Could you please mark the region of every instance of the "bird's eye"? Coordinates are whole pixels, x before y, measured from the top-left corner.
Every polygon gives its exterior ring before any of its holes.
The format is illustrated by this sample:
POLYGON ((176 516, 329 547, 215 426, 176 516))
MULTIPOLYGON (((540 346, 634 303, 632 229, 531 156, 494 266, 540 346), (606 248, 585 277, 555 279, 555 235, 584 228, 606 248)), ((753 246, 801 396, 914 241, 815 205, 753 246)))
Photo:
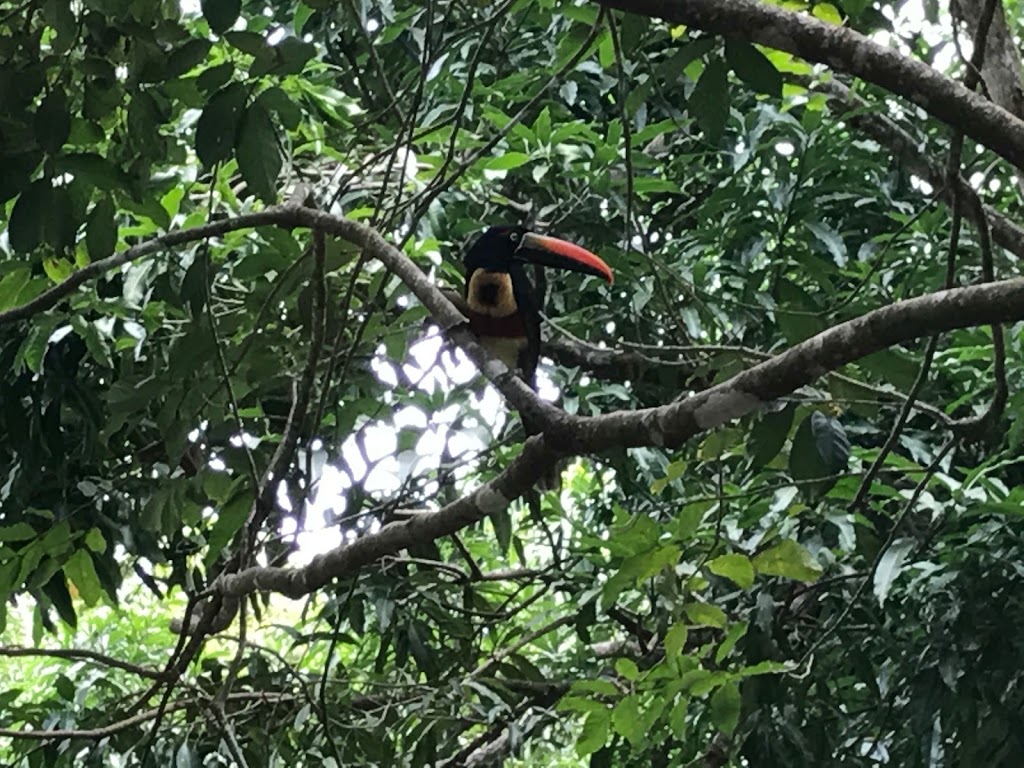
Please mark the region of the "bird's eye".
POLYGON ((509 235, 509 240, 513 243, 518 243, 520 238, 519 233, 515 232, 511 232, 509 235))

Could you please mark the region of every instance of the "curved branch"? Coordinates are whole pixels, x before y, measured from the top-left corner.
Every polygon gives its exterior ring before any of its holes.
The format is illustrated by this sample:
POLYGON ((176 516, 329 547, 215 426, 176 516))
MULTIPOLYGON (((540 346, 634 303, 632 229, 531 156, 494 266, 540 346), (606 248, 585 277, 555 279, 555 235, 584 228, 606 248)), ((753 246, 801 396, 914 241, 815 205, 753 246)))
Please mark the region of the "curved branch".
MULTIPOLYGON (((499 475, 470 494, 436 511, 417 514, 320 556, 303 568, 257 567, 221 576, 209 591, 226 600, 257 591, 272 591, 295 597, 310 593, 333 579, 351 575, 380 558, 419 543, 449 535, 503 509, 534 486, 545 470, 560 458, 619 447, 675 447, 698 434, 750 413, 766 402, 787 395, 846 364, 899 343, 955 329, 1024 320, 1024 278, 943 291, 889 305, 829 329, 709 389, 665 406, 589 417, 572 416, 540 399, 513 372, 486 352, 468 327, 468 322, 447 297, 411 260, 367 225, 290 203, 222 222, 170 234, 151 242, 183 243, 209 236, 212 229, 220 233, 267 224, 290 228, 303 227, 340 237, 366 250, 368 256, 384 263, 416 296, 432 316, 515 408, 540 423, 543 431, 527 440, 520 455, 499 475)), ((72 291, 62 283, 29 304, 53 306, 72 291)), ((32 313, 21 306, 10 311, 27 316, 32 313)))
POLYGON ((308 565, 298 568, 257 567, 219 579, 213 588, 226 595, 237 596, 256 591, 273 591, 295 598, 316 590, 334 579, 350 576, 384 556, 453 533, 503 509, 533 486, 549 465, 563 456, 602 451, 611 447, 678 446, 690 438, 753 411, 763 403, 789 393, 850 362, 901 342, 958 328, 1024 319, 1024 279, 1017 279, 944 291, 892 304, 832 328, 705 391, 670 405, 636 411, 624 411, 588 418, 557 414, 544 434, 527 439, 521 454, 498 476, 469 495, 434 512, 422 512, 315 558, 308 565))
POLYGON ((907 57, 893 49, 876 43, 852 29, 822 22, 809 15, 791 12, 756 0, 598 0, 601 5, 698 28, 711 33, 751 41, 847 72, 904 97, 940 120, 963 131, 969 137, 991 149, 1018 168, 1024 168, 1024 122, 1009 112, 919 61, 907 57))

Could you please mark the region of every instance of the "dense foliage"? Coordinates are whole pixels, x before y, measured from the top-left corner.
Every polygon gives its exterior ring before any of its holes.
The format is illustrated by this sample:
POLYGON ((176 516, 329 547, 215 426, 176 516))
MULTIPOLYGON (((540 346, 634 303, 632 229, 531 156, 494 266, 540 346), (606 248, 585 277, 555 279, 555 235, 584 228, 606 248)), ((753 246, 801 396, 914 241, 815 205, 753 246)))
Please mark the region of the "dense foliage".
MULTIPOLYGON (((305 187, 317 208, 373 225, 441 285, 461 285, 460 250, 489 223, 520 222, 587 246, 614 267, 617 282, 549 273, 543 391, 579 415, 663 405, 846 320, 895 301, 984 279, 985 239, 894 151, 858 130, 852 117, 886 115, 936 168, 946 164, 955 132, 873 86, 849 82, 863 102, 854 112, 826 87, 840 75, 776 50, 570 0, 390 2, 165 2, 30 0, 0 3, 0 618, 0 729, 84 731, 64 738, 0 740, 0 758, 9 765, 461 765, 508 758, 510 765, 1017 765, 1022 755, 1024 583, 1020 326, 1005 327, 1006 371, 1000 372, 990 327, 966 329, 873 354, 676 450, 633 447, 573 461, 562 493, 537 495, 459 533, 395 555, 296 602, 260 594, 227 632, 214 636, 173 687, 95 658, 13 655, 13 645, 91 650, 158 673, 176 649, 169 622, 243 549, 241 532, 288 423, 298 428, 298 447, 254 544, 259 564, 304 564, 314 553, 376 532, 407 510, 433 510, 492 477, 520 451, 521 423, 439 332, 403 282, 351 244, 328 238, 322 275, 307 230, 257 226, 174 246, 164 234, 259 210, 305 187), (150 241, 148 253, 79 281, 61 302, 35 310, 29 302, 107 258, 150 241), (315 373, 311 402, 292 414, 304 370, 315 373)), ((903 2, 787 3, 792 9, 862 31, 963 78, 945 9, 927 5, 929 34, 910 33, 903 2)), ((1014 170, 967 140, 960 168, 988 206, 1013 219, 1022 210, 1014 170)), ((1016 255, 994 247, 995 276, 1019 275, 1016 255)))

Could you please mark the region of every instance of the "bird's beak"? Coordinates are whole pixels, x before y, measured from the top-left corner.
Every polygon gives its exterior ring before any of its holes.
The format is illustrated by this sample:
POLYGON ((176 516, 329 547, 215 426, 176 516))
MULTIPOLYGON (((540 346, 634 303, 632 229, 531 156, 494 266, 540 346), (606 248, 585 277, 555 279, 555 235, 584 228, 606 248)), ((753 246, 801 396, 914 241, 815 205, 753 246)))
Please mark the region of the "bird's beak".
POLYGON ((602 278, 610 284, 614 284, 614 277, 611 269, 601 258, 587 250, 574 244, 557 238, 530 233, 524 233, 521 244, 515 255, 517 259, 547 267, 580 272, 602 278))

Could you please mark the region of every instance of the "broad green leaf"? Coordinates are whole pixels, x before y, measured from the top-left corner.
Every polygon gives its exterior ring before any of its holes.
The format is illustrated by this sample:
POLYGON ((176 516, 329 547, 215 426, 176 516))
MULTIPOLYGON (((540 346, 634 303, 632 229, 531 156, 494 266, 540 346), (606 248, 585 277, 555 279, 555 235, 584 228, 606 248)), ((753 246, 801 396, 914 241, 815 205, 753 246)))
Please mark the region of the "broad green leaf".
POLYGON ((752 468, 759 469, 773 460, 782 449, 786 441, 793 422, 796 411, 795 405, 789 404, 780 410, 768 411, 754 426, 747 441, 747 453, 751 458, 752 468))
POLYGON ((174 78, 185 74, 205 61, 212 46, 211 40, 193 38, 174 49, 168 58, 166 74, 168 78, 174 78))
POLYGON ((805 582, 814 582, 821 574, 821 567, 814 559, 808 550, 795 541, 787 539, 755 556, 752 561, 757 572, 765 575, 778 576, 805 582))
POLYGON ((241 0, 201 0, 201 7, 203 15, 214 33, 219 34, 230 28, 238 18, 241 11, 241 0))
POLYGON ((208 168, 229 158, 235 145, 238 130, 247 97, 247 89, 242 83, 231 83, 219 91, 212 97, 200 116, 196 126, 196 153, 204 165, 208 168))
POLYGON ((93 606, 102 598, 103 592, 92 558, 87 550, 80 549, 66 562, 63 568, 65 574, 68 579, 77 589, 87 606, 93 606))
POLYGON ((636 663, 632 660, 628 658, 618 658, 615 663, 615 669, 618 674, 628 680, 635 681, 639 676, 639 670, 636 663))
POLYGON ((68 139, 71 131, 71 117, 69 109, 67 96, 59 86, 54 86, 42 101, 36 112, 34 124, 36 137, 40 144, 48 153, 53 154, 57 153, 68 139))
POLYGON ((91 528, 85 538, 85 544, 92 552, 102 553, 106 551, 107 543, 101 531, 96 528, 91 528))
POLYGON ((520 152, 508 152, 485 161, 484 168, 488 170, 510 170, 521 166, 531 161, 530 155, 520 152))
POLYGON ((707 563, 708 570, 715 574, 729 579, 745 590, 753 586, 754 576, 754 571, 749 558, 741 553, 730 553, 715 558, 707 563))
POLYGON ((739 640, 744 637, 749 627, 748 622, 739 622, 731 625, 715 654, 715 663, 720 665, 729 655, 739 640))
POLYGON ((269 111, 274 113, 282 125, 288 130, 295 130, 301 123, 303 115, 298 105, 279 87, 274 86, 261 93, 257 101, 269 111))
POLYGON ((697 626, 707 626, 720 628, 724 628, 727 623, 727 617, 724 611, 717 606, 706 603, 690 603, 685 606, 684 611, 691 624, 697 626))
POLYGON ((851 451, 850 444, 845 431, 839 420, 819 411, 811 413, 811 429, 815 439, 815 444, 819 454, 828 470, 832 473, 838 473, 847 469, 851 451))
POLYGON ((590 712, 585 719, 581 732, 576 744, 576 754, 580 757, 584 757, 597 751, 605 745, 609 734, 610 718, 609 710, 602 709, 597 711, 590 712))
POLYGON ((846 246, 841 235, 828 225, 818 220, 805 223, 809 230, 814 234, 815 238, 825 246, 837 266, 842 267, 846 266, 848 259, 846 246))
POLYGON ((207 539, 208 548, 206 558, 208 565, 214 561, 231 541, 247 519, 253 504, 252 494, 243 490, 229 503, 219 508, 217 519, 209 533, 207 539))
POLYGON ((52 214, 54 190, 48 179, 41 179, 34 182, 22 192, 17 200, 11 213, 8 225, 8 235, 11 246, 16 252, 30 253, 43 243, 47 228, 48 217, 52 214))
POLYGON ((842 26, 842 16, 836 7, 830 3, 814 2, 812 9, 812 14, 816 17, 833 25, 842 26))
POLYGON ((0 312, 9 309, 23 303, 19 298, 31 279, 31 270, 27 268, 18 268, 4 276, 0 281, 0 312))
POLYGON ((771 61, 752 44, 737 39, 727 38, 725 42, 725 51, 726 59, 733 72, 743 81, 757 91, 778 98, 782 95, 783 78, 771 61))
POLYGON ((910 554, 915 546, 915 540, 903 538, 895 541, 881 556, 874 574, 873 585, 873 590, 880 606, 884 606, 887 597, 893 584, 902 571, 910 554))
POLYGON ((20 522, 7 526, 0 527, 0 542, 8 542, 23 541, 35 538, 38 534, 32 526, 24 522, 20 522))
POLYGON ((664 642, 666 656, 670 658, 676 658, 681 654, 685 646, 688 635, 688 629, 684 622, 676 622, 669 630, 666 634, 664 642))
POLYGON ((74 266, 67 259, 48 257, 43 260, 43 269, 48 278, 54 283, 60 283, 67 279, 74 271, 74 266))
POLYGON ((266 203, 271 204, 277 200, 277 179, 282 167, 282 159, 279 148, 277 134, 269 113, 257 102, 247 109, 240 126, 236 151, 240 173, 254 194, 266 203))
POLYGON ((494 529, 499 549, 502 555, 507 555, 512 537, 512 518, 507 508, 491 514, 489 518, 494 529))
POLYGON ((90 259, 96 261, 112 255, 116 247, 118 235, 116 223, 116 210, 112 199, 108 196, 103 196, 96 204, 88 215, 86 227, 86 244, 90 259))
POLYGON ((738 684, 734 682, 728 682, 717 689, 712 696, 710 702, 710 711, 712 721, 718 729, 727 735, 731 735, 738 725, 741 707, 741 699, 738 684))
POLYGON ((709 61, 689 98, 688 112, 697 122, 710 144, 717 145, 721 139, 729 115, 730 97, 726 66, 720 58, 716 57, 709 61))
MULTIPOLYGON (((821 456, 812 426, 813 418, 809 416, 802 421, 793 438, 789 460, 789 473, 795 480, 806 481, 824 478, 834 474, 829 466, 821 456)), ((827 491, 835 481, 830 480, 812 484, 806 483, 800 487, 801 492, 813 500, 827 491)))
POLYGON ((644 729, 640 714, 640 698, 635 694, 630 694, 621 699, 614 707, 611 718, 614 729, 631 744, 637 744, 643 742, 644 729))

